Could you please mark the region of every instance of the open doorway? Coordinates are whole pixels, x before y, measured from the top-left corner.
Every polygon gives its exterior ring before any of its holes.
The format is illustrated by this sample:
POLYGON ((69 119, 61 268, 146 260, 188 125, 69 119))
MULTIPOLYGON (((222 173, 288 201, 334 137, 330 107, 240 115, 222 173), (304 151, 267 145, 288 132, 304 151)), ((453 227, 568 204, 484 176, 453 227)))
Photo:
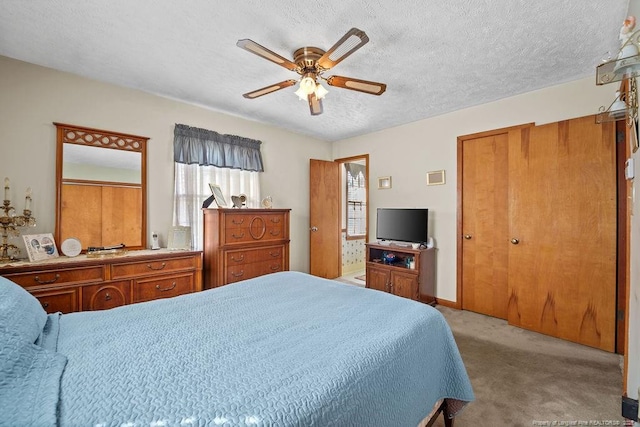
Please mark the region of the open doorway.
POLYGON ((365 286, 365 268, 366 250, 365 245, 368 240, 368 226, 369 222, 368 183, 369 179, 368 166, 368 154, 346 158, 339 159, 335 161, 341 163, 341 175, 340 179, 341 191, 341 207, 340 211, 341 221, 341 268, 342 272, 341 279, 360 286, 365 286))

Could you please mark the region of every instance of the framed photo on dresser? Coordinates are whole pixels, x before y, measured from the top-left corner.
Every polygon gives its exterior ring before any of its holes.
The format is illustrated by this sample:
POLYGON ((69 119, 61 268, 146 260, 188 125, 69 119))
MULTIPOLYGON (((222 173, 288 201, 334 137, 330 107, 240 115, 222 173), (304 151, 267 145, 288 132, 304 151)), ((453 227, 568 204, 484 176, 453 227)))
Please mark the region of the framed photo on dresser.
POLYGON ((22 235, 30 262, 39 261, 56 258, 58 258, 59 254, 52 234, 48 233, 46 234, 22 235))
POLYGON ((212 193, 215 201, 219 208, 220 207, 227 207, 227 203, 222 193, 222 189, 219 185, 210 183, 209 186, 212 193))
POLYGON ((175 226, 170 229, 167 248, 170 250, 191 250, 191 226, 175 226))

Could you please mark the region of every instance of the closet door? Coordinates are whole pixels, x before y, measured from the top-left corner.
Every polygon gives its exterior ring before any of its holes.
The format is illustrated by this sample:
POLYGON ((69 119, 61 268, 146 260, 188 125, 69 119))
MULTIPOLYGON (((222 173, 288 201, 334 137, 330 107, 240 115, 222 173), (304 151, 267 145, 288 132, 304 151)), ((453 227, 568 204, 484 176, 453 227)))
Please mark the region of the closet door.
POLYGON ((507 318, 507 284, 509 224, 508 215, 508 133, 504 133, 476 137, 462 140, 462 237, 461 276, 463 281, 462 288, 462 308, 468 310, 504 319, 507 318))
POLYGON ((580 118, 509 132, 509 189, 508 320, 513 325, 609 351, 614 351, 615 338, 616 282, 616 173, 614 124, 596 124, 593 116, 580 118))

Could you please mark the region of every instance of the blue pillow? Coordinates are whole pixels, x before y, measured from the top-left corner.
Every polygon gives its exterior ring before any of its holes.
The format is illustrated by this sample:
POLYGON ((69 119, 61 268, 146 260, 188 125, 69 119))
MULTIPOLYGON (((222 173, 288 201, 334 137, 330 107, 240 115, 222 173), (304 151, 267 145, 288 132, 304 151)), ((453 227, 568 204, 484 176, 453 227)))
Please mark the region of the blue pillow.
POLYGON ((30 343, 34 343, 42 332, 47 320, 47 314, 39 301, 22 287, 3 277, 0 277, 0 331, 5 331, 22 339, 30 343))

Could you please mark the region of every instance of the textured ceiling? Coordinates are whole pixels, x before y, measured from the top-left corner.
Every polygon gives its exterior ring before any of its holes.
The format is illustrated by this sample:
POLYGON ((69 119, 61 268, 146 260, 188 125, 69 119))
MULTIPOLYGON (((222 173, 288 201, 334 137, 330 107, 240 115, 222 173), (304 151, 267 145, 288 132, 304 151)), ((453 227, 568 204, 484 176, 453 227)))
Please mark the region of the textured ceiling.
POLYGON ((619 46, 618 34, 630 0, 478 0, 455 0, 436 2, 417 0, 326 0, 319 2, 292 0, 272 1, 212 0, 0 0, 0 55, 180 100, 329 141, 360 135, 584 77, 595 76, 595 67, 608 51, 615 52, 619 46), (379 97, 330 86, 322 116, 311 116, 306 102, 297 100, 294 86, 249 101, 240 95, 298 75, 235 46, 237 40, 248 38, 291 60, 295 49, 312 45, 327 50, 353 26, 366 32, 371 41, 327 73, 387 83, 387 91, 379 97))

